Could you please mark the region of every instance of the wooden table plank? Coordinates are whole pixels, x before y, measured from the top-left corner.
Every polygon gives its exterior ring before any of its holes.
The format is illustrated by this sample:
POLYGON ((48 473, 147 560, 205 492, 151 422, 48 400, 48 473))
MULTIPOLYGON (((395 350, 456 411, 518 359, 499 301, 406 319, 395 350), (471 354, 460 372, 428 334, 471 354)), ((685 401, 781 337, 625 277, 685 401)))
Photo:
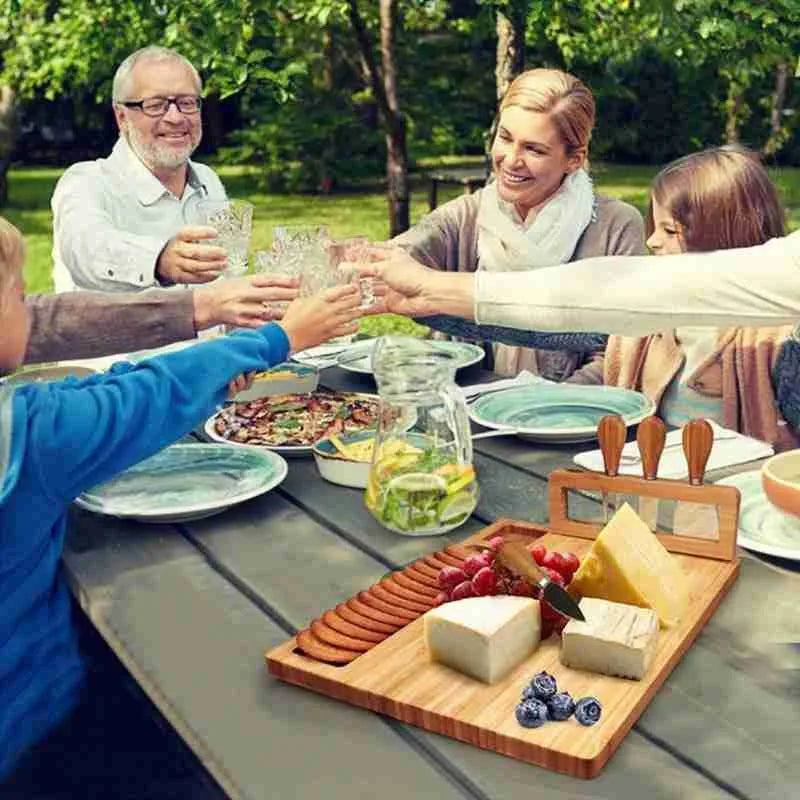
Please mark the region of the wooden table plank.
POLYGON ((79 587, 80 600, 93 622, 135 678, 232 798, 349 798, 370 796, 380 780, 382 796, 406 800, 410 797, 462 798, 465 792, 427 760, 420 758, 414 747, 381 719, 311 693, 298 692, 268 676, 263 664, 263 650, 279 643, 288 635, 211 567, 175 529, 143 526, 80 515, 80 531, 71 535, 64 559, 71 582, 79 587), (345 729, 346 737, 335 735, 345 729))

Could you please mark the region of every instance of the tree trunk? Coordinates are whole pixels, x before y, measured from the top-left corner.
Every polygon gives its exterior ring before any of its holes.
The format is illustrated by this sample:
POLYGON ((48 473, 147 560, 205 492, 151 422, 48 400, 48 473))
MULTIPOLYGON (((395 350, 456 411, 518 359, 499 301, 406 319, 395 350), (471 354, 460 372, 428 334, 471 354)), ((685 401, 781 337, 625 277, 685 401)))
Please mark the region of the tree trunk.
POLYGON ((511 82, 523 70, 525 57, 525 14, 519 3, 511 3, 507 12, 498 10, 496 16, 496 25, 497 41, 495 74, 496 80, 496 94, 498 103, 502 100, 511 82))
POLYGON ((737 81, 730 79, 728 87, 728 92, 724 106, 726 119, 725 128, 725 141, 729 144, 734 144, 739 142, 739 132, 740 126, 744 112, 744 106, 743 99, 744 89, 737 81))
POLYGON ((16 97, 15 91, 10 86, 0 86, 0 206, 6 206, 8 199, 8 174, 19 133, 16 97))
POLYGON ((396 24, 396 0, 380 0, 381 62, 389 116, 386 126, 387 164, 387 181, 390 227, 390 236, 396 236, 409 228, 410 222, 408 169, 405 119, 398 106, 396 87, 396 74, 394 58, 394 36, 396 24))
POLYGON ((775 77, 775 85, 772 97, 770 120, 770 134, 762 149, 763 156, 773 156, 779 151, 784 142, 786 133, 783 124, 783 110, 788 86, 789 70, 789 63, 782 63, 776 68, 775 77))
POLYGON ((410 223, 407 150, 406 151, 405 119, 398 106, 396 91, 396 74, 394 60, 394 37, 396 9, 396 0, 380 0, 381 44, 382 68, 376 62, 367 30, 358 10, 357 0, 349 0, 349 15, 355 35, 368 70, 371 87, 383 122, 387 145, 387 193, 389 205, 390 236, 394 236, 408 229, 410 223))

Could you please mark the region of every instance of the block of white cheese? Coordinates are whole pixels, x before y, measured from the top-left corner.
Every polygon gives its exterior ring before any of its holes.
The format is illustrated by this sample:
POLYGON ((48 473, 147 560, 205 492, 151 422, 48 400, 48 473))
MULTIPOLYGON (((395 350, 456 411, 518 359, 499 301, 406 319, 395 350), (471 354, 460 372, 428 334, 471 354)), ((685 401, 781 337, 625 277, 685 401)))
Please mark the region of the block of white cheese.
POLYGON ((676 558, 669 552, 630 506, 626 503, 619 509, 597 537, 590 551, 583 559, 569 586, 583 597, 594 597, 653 609, 664 627, 676 626, 685 615, 689 603, 688 581, 676 558))
POLYGON ((539 602, 528 597, 512 596, 483 596, 448 602, 426 613, 424 617, 424 629, 426 645, 431 658, 479 680, 492 684, 500 680, 515 667, 533 653, 539 644, 541 627, 539 602))
POLYGON ((567 666, 603 674, 640 680, 647 672, 655 654, 659 625, 658 618, 653 610, 599 599, 586 597, 579 604, 586 621, 570 620, 562 632, 561 662, 567 666))

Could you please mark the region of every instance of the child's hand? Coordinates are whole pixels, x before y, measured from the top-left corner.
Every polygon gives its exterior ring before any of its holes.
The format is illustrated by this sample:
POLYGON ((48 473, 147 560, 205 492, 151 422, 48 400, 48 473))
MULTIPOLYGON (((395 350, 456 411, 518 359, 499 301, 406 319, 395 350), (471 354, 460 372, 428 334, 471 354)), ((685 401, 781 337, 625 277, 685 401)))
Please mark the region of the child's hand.
POLYGON ((250 388, 253 383, 255 372, 250 372, 238 376, 229 383, 229 398, 232 399, 240 392, 250 388))
POLYGON ((290 343, 290 349, 295 352, 314 346, 331 338, 355 333, 358 329, 358 320, 363 312, 359 308, 361 297, 356 285, 350 284, 329 289, 315 296, 295 300, 288 306, 280 323, 286 333, 290 343))

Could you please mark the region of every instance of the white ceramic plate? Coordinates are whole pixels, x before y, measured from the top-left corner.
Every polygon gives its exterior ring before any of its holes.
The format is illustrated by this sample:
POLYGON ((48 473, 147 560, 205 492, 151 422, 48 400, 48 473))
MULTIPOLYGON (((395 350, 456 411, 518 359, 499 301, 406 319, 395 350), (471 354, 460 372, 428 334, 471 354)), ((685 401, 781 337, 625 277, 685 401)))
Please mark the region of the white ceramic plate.
MULTIPOLYGON (((223 443, 231 446, 253 448, 261 450, 270 450, 287 457, 307 456, 312 454, 313 444, 309 445, 277 445, 271 446, 259 444, 252 444, 235 442, 225 438, 215 430, 214 425, 217 418, 224 411, 219 411, 207 420, 204 426, 204 433, 215 442, 223 443)), ((353 395, 374 400, 378 400, 378 395, 374 394, 365 393, 345 392, 353 395)))
POLYGON ((63 380, 69 377, 80 379, 96 374, 96 370, 87 366, 59 364, 60 365, 37 367, 23 370, 5 378, 4 382, 10 385, 23 385, 33 383, 44 383, 63 380))
POLYGON ((733 486, 739 489, 741 498, 737 544, 746 549, 763 554, 796 561, 800 561, 800 518, 795 518, 779 510, 769 502, 762 487, 760 470, 753 470, 727 477, 715 482, 720 485, 733 486))
MULTIPOLYGON (((484 359, 485 355, 483 348, 477 345, 463 342, 433 340, 426 343, 432 347, 446 354, 451 360, 452 369, 461 369, 480 362, 484 359)), ((374 339, 355 345, 337 357, 337 365, 349 371, 361 374, 372 374, 371 358, 373 349, 378 339, 374 339)))
POLYGON ((286 362, 256 374, 251 387, 238 393, 233 399, 237 402, 247 402, 261 397, 286 394, 299 394, 312 392, 316 390, 319 382, 319 372, 311 367, 286 362))
POLYGON ((95 513, 153 523, 179 522, 199 519, 219 513, 234 505, 267 492, 281 483, 287 474, 287 463, 280 456, 265 449, 216 444, 175 444, 125 471, 112 480, 88 490, 76 499, 76 505, 95 513))
POLYGON ((476 423, 492 429, 516 428, 522 438, 535 440, 566 443, 586 441, 596 438, 597 424, 602 417, 609 414, 619 414, 628 426, 636 424, 655 412, 655 404, 643 394, 622 388, 603 386, 586 386, 571 384, 542 382, 514 387, 484 394, 469 405, 469 415, 476 423))

